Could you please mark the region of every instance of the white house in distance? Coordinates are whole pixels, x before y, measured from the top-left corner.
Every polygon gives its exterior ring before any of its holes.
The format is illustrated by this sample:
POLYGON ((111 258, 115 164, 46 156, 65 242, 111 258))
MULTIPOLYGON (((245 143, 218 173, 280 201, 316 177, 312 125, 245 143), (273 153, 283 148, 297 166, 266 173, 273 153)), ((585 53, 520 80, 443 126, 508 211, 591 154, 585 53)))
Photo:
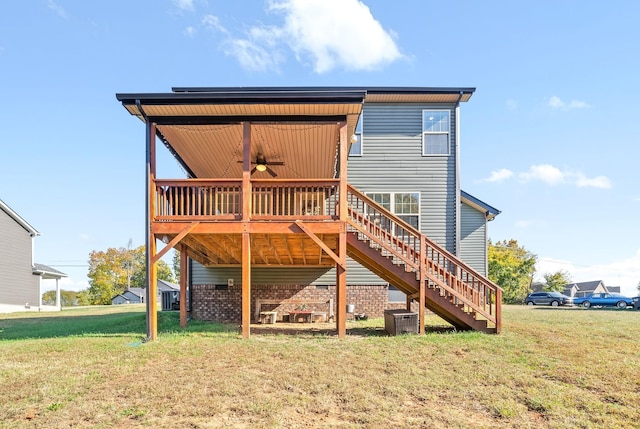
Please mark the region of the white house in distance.
POLYGON ((0 199, 0 235, 3 241, 0 247, 0 313, 26 311, 53 311, 60 310, 60 295, 59 280, 68 275, 43 264, 37 264, 33 262, 33 239, 41 234, 0 199), (51 279, 56 280, 56 304, 52 306, 42 306, 42 298, 41 281, 51 279))

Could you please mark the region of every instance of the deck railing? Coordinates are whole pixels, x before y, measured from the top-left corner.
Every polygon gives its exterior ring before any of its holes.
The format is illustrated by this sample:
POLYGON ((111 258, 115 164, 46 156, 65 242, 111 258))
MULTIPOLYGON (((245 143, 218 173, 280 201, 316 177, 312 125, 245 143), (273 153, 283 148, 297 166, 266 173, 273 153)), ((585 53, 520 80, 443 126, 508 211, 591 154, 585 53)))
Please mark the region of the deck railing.
POLYGON ((356 232, 379 248, 384 255, 392 257, 396 265, 403 263, 412 271, 426 273, 426 280, 428 287, 440 287, 452 296, 456 304, 462 304, 493 323, 499 331, 500 321, 501 289, 461 261, 455 256, 425 236, 421 232, 387 210, 368 197, 349 185, 347 197, 350 230, 356 232), (421 242, 425 243, 425 248, 421 249, 421 242))
MULTIPOLYGON (((206 220, 242 220, 242 180, 218 180, 196 179, 174 180, 157 179, 155 183, 155 221, 206 220)), ((251 181, 251 202, 252 212, 250 218, 254 220, 302 219, 309 220, 326 220, 337 219, 336 208, 339 185, 339 180, 301 180, 295 181, 273 179, 269 180, 257 179, 251 181)))

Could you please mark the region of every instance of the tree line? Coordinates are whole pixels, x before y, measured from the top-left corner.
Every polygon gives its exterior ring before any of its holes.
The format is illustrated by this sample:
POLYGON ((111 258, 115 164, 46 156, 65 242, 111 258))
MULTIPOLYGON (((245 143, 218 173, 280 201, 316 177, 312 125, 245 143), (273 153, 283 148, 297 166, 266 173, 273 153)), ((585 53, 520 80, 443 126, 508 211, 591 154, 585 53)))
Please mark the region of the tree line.
MULTIPOLYGON (((145 245, 133 249, 121 248, 109 248, 105 251, 92 251, 89 256, 89 288, 78 292, 61 290, 61 306, 111 304, 111 299, 131 287, 146 288, 146 274, 145 245)), ((518 244, 517 240, 512 239, 494 242, 488 241, 488 278, 503 289, 503 303, 522 303, 531 289, 536 271, 537 255, 518 244)), ((174 251, 172 262, 173 269, 162 259, 157 264, 158 278, 170 282, 180 282, 180 256, 178 251, 174 251)), ((561 291, 572 281, 568 272, 562 270, 552 273, 544 273, 543 291, 561 291)), ((55 290, 43 293, 43 304, 50 305, 55 304, 55 290)), ((637 289, 640 293, 640 281, 637 289)))
MULTIPOLYGON (((78 292, 61 290, 61 303, 62 307, 82 305, 103 305, 111 303, 111 299, 120 294, 129 288, 146 288, 146 264, 145 245, 134 248, 109 248, 104 251, 92 251, 89 256, 89 267, 88 271, 89 287, 78 292)), ((173 282, 179 281, 179 255, 176 250, 172 263, 175 273, 165 261, 161 260, 156 264, 158 279, 173 282)), ((56 291, 48 291, 43 294, 43 305, 55 305, 56 291)))
MULTIPOLYGON (((531 291, 536 270, 537 255, 518 244, 517 240, 511 239, 493 243, 490 239, 488 243, 488 278, 503 289, 503 303, 522 303, 531 291)), ((569 273, 563 270, 552 273, 543 274, 544 281, 542 285, 542 291, 563 291, 565 286, 572 281, 569 273)))

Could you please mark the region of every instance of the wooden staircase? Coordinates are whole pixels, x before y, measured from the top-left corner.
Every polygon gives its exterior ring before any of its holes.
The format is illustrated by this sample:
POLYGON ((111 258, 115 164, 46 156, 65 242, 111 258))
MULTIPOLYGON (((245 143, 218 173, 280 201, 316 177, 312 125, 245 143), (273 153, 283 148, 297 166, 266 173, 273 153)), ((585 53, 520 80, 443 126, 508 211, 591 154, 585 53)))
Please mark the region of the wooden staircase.
POLYGON ((501 302, 502 290, 496 285, 465 264, 454 255, 430 240, 423 234, 348 184, 348 219, 347 254, 353 259, 406 294, 410 298, 419 300, 421 287, 424 289, 424 306, 460 330, 476 330, 489 333, 499 333, 501 328, 501 302))

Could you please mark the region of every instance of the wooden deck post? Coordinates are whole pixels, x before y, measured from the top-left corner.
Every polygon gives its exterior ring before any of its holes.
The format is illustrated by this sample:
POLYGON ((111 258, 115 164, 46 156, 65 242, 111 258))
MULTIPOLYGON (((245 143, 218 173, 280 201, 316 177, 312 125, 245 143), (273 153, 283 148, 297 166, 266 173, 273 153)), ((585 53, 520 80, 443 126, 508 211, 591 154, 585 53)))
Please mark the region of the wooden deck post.
POLYGON ((187 328, 187 296, 186 292, 188 279, 188 247, 183 244, 180 247, 180 295, 179 299, 180 320, 180 324, 181 328, 187 328))
POLYGON ((243 122, 243 173, 242 196, 242 218, 245 226, 245 230, 242 234, 242 302, 241 306, 242 330, 242 337, 246 339, 250 338, 251 306, 251 251, 250 242, 251 234, 247 231, 251 217, 251 158, 251 122, 243 122))
POLYGON ((502 308, 501 310, 502 298, 502 291, 499 287, 496 291, 495 315, 496 321, 496 334, 499 334, 501 332, 501 328, 502 324, 501 318, 502 308))
POLYGON ((426 242, 425 237, 422 233, 420 236, 420 264, 419 273, 420 277, 419 288, 419 297, 418 304, 419 308, 418 312, 419 326, 419 334, 424 336, 425 330, 425 292, 426 270, 426 265, 427 261, 426 254, 426 242))
POLYGON ((341 339, 346 337, 346 297, 347 293, 346 276, 346 262, 347 240, 346 232, 348 212, 347 201, 347 173, 348 151, 347 125, 344 121, 340 126, 339 157, 339 217, 342 227, 339 237, 338 248, 338 256, 342 259, 343 264, 336 264, 336 320, 338 335, 341 339))
POLYGON ((158 328, 157 325, 157 266, 153 261, 156 251, 156 239, 151 227, 155 212, 155 186, 156 164, 156 147, 155 143, 156 135, 156 124, 147 122, 146 127, 146 232, 145 236, 146 244, 146 278, 147 282, 146 299, 147 341, 156 341, 158 328))

